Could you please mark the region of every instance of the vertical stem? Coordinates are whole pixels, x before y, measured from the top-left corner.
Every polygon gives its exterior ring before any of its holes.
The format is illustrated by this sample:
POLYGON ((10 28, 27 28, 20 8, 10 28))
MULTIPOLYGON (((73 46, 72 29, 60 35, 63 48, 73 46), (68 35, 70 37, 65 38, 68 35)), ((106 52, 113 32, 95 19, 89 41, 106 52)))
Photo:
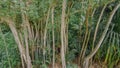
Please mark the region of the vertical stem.
MULTIPOLYGON (((87 11, 86 9, 87 14, 86 12, 86 18, 84 23, 85 23, 86 28, 84 40, 82 46, 81 52, 80 53, 80 57, 78 58, 82 58, 81 59, 78 61, 83 60, 82 57, 84 52, 84 50, 87 45, 85 45, 87 41, 88 32, 89 28, 88 30, 88 24, 89 14, 90 8, 89 6, 87 11)), ((81 63, 82 63, 82 62, 81 61, 81 63)))
MULTIPOLYGON (((31 40, 32 38, 32 37, 31 33, 32 35, 31 31, 29 21, 26 14, 23 13, 23 9, 21 8, 23 8, 21 3, 24 3, 22 2, 24 1, 20 0, 20 8, 22 20, 22 22, 24 25, 24 31, 25 29, 24 34, 25 39, 26 51, 26 56, 27 62, 26 60, 27 68, 32 68, 31 58, 30 57, 29 52, 28 39, 28 35, 31 40)), ((25 6, 25 8, 26 8, 26 7, 25 6)))
POLYGON ((81 58, 83 59, 85 56, 85 52, 86 54, 87 47, 90 37, 91 31, 89 31, 88 34, 86 41, 86 42, 83 53, 81 58))
POLYGON ((64 40, 65 42, 64 36, 65 38, 65 32, 64 34, 65 30, 65 17, 66 13, 65 15, 66 5, 66 0, 63 0, 62 6, 62 10, 61 23, 61 54, 62 64, 62 68, 66 68, 65 53, 65 48, 64 47, 66 46, 64 40))
POLYGON ((47 31, 47 27, 49 19, 49 13, 50 15, 49 11, 50 13, 50 7, 47 14, 47 16, 46 23, 44 33, 44 46, 43 50, 44 62, 45 65, 45 56, 46 50, 45 52, 46 45, 46 41, 47 31))
POLYGON ((24 32, 25 42, 26 48, 26 52, 27 64, 27 68, 32 68, 31 60, 29 55, 29 51, 28 40, 28 36, 27 27, 24 27, 24 32))
POLYGON ((51 16, 52 20, 52 34, 53 46, 53 68, 54 68, 55 64, 55 39, 54 35, 55 37, 54 32, 54 5, 52 8, 52 13, 51 11, 52 17, 51 16))

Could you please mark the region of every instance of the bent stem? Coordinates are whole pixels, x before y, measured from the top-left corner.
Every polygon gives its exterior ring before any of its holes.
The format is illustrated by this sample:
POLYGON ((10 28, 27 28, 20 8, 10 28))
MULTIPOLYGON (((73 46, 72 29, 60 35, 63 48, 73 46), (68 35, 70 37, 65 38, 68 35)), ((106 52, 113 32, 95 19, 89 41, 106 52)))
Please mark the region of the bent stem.
POLYGON ((101 37, 100 38, 100 39, 95 48, 86 58, 85 56, 84 63, 83 67, 85 68, 89 68, 88 67, 89 62, 88 64, 89 60, 90 59, 96 54, 96 53, 100 47, 107 33, 109 26, 111 23, 113 17, 115 13, 118 9, 120 6, 120 2, 114 9, 110 15, 107 23, 104 31, 103 32, 101 37))

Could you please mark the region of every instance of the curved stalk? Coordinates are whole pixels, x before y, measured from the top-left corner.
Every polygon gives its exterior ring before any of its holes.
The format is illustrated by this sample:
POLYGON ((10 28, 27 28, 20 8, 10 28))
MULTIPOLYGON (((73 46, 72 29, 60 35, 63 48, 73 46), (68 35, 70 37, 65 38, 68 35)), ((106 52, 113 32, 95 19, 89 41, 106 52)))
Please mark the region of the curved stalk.
POLYGON ((106 25, 105 29, 102 34, 102 36, 101 36, 99 41, 96 46, 94 50, 86 57, 85 58, 83 65, 83 68, 89 68, 88 67, 89 58, 90 59, 93 57, 100 47, 107 33, 109 26, 111 23, 113 17, 115 13, 118 9, 120 6, 120 2, 114 9, 110 15, 110 16, 106 25), (85 67, 85 66, 86 66, 87 67, 85 67))
POLYGON ((108 4, 105 4, 102 10, 97 23, 94 34, 93 43, 93 47, 94 49, 94 45, 96 38, 96 37, 98 30, 99 25, 103 15, 105 9, 107 5, 108 4))

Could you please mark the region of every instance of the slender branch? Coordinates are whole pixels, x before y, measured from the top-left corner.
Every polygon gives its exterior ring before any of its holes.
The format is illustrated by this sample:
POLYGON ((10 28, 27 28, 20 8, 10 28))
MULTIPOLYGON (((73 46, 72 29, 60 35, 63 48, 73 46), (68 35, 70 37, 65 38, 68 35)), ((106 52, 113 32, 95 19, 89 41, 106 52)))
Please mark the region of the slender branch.
POLYGON ((93 41, 93 48, 94 46, 94 42, 95 44, 96 37, 98 30, 99 25, 103 15, 105 9, 107 5, 108 4, 105 4, 102 10, 97 23, 95 30, 93 41))

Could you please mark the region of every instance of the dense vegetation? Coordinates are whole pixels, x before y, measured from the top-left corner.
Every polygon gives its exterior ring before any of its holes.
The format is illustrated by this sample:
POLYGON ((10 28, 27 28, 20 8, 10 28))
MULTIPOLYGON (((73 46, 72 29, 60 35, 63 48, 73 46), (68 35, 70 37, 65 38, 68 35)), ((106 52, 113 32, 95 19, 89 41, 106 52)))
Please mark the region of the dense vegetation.
POLYGON ((120 68, 120 15, 120 1, 118 0, 62 0, 9 0, 0 0, 0 68, 81 68, 115 68, 120 68))

